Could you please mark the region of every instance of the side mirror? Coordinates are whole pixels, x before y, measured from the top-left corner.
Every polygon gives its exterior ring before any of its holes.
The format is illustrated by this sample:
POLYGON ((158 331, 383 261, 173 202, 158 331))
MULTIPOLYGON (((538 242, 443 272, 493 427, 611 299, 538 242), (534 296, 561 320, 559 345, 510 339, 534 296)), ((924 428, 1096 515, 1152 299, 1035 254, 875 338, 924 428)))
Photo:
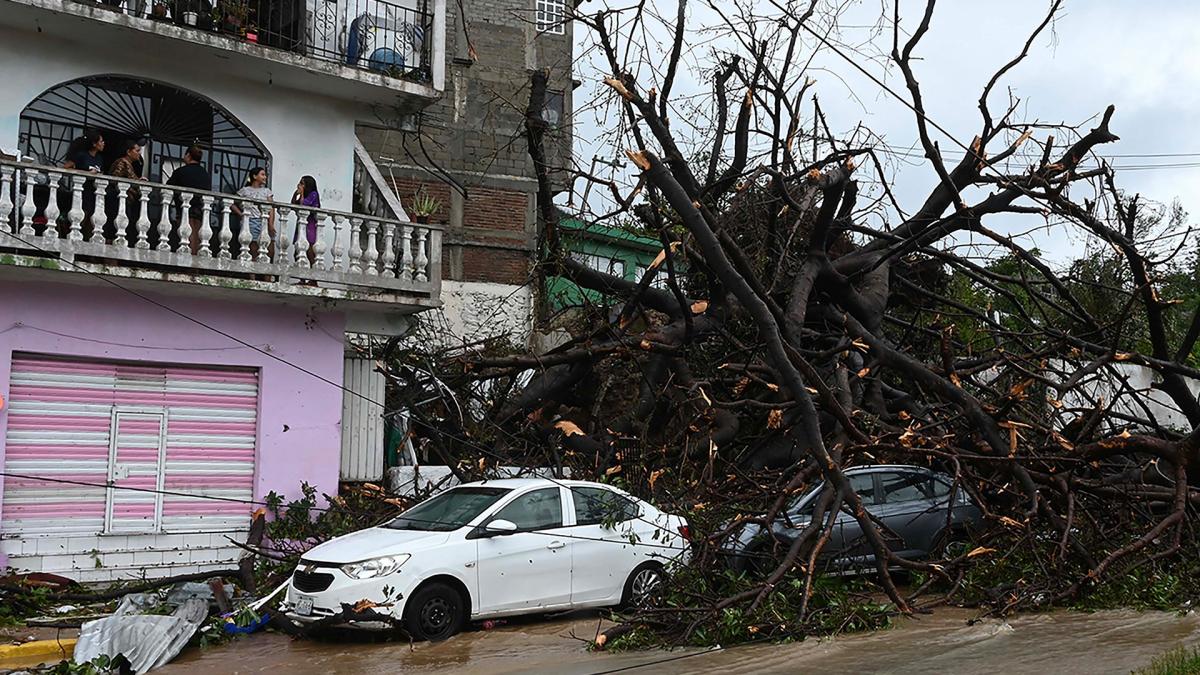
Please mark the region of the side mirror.
POLYGON ((485 536, 501 536, 514 533, 518 530, 517 525, 509 520, 501 519, 494 519, 485 525, 484 530, 485 536))

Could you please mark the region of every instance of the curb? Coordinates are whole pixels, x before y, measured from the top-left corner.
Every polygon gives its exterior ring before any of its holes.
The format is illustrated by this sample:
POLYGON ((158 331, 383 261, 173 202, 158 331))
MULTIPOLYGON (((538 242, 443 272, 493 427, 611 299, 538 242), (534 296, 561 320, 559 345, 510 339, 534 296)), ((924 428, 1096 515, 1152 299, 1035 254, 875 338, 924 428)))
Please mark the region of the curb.
POLYGON ((77 638, 67 638, 60 640, 38 640, 15 645, 0 645, 0 660, 11 659, 23 659, 48 656, 64 659, 71 659, 77 638))

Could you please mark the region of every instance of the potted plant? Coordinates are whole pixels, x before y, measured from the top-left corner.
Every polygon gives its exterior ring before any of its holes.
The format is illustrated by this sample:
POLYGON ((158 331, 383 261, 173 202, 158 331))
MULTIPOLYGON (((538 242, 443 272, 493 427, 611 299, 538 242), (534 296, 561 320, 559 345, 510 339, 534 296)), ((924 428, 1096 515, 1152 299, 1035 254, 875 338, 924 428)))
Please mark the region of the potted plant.
POLYGON ((168 20, 168 5, 164 2, 155 2, 151 9, 151 18, 158 20, 168 20))
POLYGON ((243 34, 250 12, 250 7, 247 0, 222 0, 220 7, 222 15, 222 28, 227 32, 237 34, 243 34))
POLYGON ((428 195, 422 186, 414 196, 410 206, 416 222, 422 224, 426 224, 430 222, 430 217, 441 209, 441 202, 428 195))
POLYGON ((252 24, 246 25, 244 36, 246 40, 253 43, 257 43, 258 39, 257 28, 252 24))

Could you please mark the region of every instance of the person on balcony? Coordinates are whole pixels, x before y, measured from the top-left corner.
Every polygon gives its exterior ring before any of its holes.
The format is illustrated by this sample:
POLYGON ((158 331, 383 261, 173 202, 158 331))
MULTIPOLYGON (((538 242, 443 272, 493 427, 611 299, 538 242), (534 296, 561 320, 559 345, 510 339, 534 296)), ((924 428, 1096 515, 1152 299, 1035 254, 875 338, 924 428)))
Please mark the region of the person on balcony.
MULTIPOLYGON (((146 181, 137 168, 141 164, 142 146, 138 140, 128 140, 123 144, 124 150, 122 156, 113 161, 109 168, 109 175, 130 181, 146 181)), ((131 184, 126 191, 127 200, 125 213, 128 220, 126 236, 130 246, 136 242, 137 234, 136 223, 140 215, 140 188, 131 184)), ((106 196, 106 211, 110 219, 114 218, 118 210, 118 201, 120 197, 120 189, 114 185, 106 196)), ((107 243, 112 243, 117 237, 115 226, 110 223, 105 225, 104 236, 107 243)))
MULTIPOLYGON (((211 191, 212 186, 211 175, 202 163, 203 157, 203 149, 196 145, 192 145, 185 153, 183 157, 183 165, 175 170, 167 181, 167 185, 192 190, 211 191)), ((189 241, 189 245, 193 254, 199 252, 200 238, 199 233, 202 215, 202 196, 196 195, 191 200, 187 214, 191 230, 189 241)))
MULTIPOLYGON (((98 130, 86 130, 83 135, 73 140, 68 147, 62 168, 93 173, 102 173, 103 161, 102 153, 105 148, 105 139, 98 130)), ((85 215, 81 228, 90 228, 96 201, 94 180, 86 179, 83 185, 81 207, 85 215)), ((61 215, 70 212, 72 199, 70 179, 63 178, 58 193, 58 204, 61 215)), ((57 226, 60 237, 67 237, 69 233, 66 222, 60 221, 57 226)))
MULTIPOLYGON (((232 211, 242 219, 242 226, 249 228, 251 241, 250 246, 251 256, 257 259, 259 247, 258 242, 261 234, 265 215, 271 241, 275 241, 274 210, 260 203, 252 202, 235 202, 231 207, 232 211)), ((267 202, 273 201, 273 194, 267 186, 268 178, 266 170, 261 167, 252 167, 249 172, 246 185, 238 190, 237 196, 267 202)))
MULTIPOLYGON (((293 204, 306 207, 317 208, 321 206, 319 195, 315 178, 309 175, 304 175, 299 182, 291 200, 293 204)), ((308 245, 307 254, 310 264, 315 263, 315 252, 313 248, 317 237, 317 216, 310 211, 307 220, 305 229, 308 245)), ((293 240, 294 245, 299 238, 299 226, 293 240)), ((299 215, 297 220, 299 224, 299 215)))

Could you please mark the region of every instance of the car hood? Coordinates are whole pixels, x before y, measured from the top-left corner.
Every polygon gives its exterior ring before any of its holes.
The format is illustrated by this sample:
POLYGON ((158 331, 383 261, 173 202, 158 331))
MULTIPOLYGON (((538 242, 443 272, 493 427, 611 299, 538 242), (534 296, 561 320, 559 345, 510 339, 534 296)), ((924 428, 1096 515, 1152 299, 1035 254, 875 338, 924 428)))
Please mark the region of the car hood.
POLYGON ((341 536, 312 548, 301 557, 306 561, 336 563, 351 563, 382 556, 410 553, 430 548, 445 543, 452 533, 409 530, 399 530, 380 527, 375 527, 341 536))

